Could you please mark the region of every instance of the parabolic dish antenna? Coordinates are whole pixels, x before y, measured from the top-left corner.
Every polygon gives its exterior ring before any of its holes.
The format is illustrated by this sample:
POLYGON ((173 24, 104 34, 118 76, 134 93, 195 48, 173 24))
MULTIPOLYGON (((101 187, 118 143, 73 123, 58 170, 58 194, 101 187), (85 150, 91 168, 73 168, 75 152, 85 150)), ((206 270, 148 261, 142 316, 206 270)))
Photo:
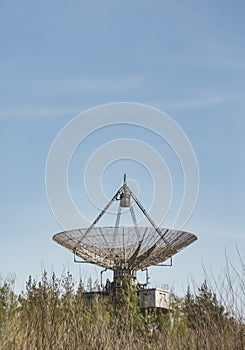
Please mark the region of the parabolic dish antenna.
POLYGON ((54 240, 71 251, 85 262, 92 263, 104 268, 113 270, 118 275, 121 270, 122 274, 134 275, 137 270, 144 269, 150 266, 162 263, 193 242, 198 238, 193 234, 185 231, 158 227, 143 207, 132 191, 127 185, 126 180, 126 175, 124 175, 124 184, 119 189, 99 215, 89 227, 62 232, 53 236, 54 240), (119 200, 119 207, 115 226, 111 227, 101 227, 95 226, 107 211, 113 202, 119 200), (147 228, 138 226, 134 212, 132 201, 134 201, 145 216, 150 224, 147 228), (130 227, 119 226, 122 208, 129 208, 133 223, 130 227))

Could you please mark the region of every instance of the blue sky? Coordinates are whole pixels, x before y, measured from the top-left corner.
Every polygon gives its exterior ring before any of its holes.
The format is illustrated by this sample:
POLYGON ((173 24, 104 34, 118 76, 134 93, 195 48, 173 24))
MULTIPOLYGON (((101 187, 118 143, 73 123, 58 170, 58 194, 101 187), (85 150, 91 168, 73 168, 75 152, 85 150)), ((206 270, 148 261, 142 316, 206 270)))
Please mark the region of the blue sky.
MULTIPOLYGON (((196 233, 199 239, 195 244, 176 256, 173 269, 150 268, 152 280, 173 285, 179 293, 192 275, 198 283, 203 277, 202 264, 218 273, 225 262, 224 253, 226 249, 231 260, 239 267, 236 251, 236 244, 244 257, 245 142, 244 138, 245 118, 245 74, 244 15, 245 5, 243 1, 156 1, 51 1, 9 1, 1 0, 0 5, 0 116, 1 194, 0 199, 1 219, 0 274, 4 277, 11 273, 16 275, 16 288, 21 290, 29 274, 39 277, 42 269, 55 270, 59 274, 67 265, 75 275, 79 274, 79 266, 73 264, 72 255, 51 241, 52 235, 61 230, 49 207, 45 187, 45 166, 50 146, 60 129, 76 115, 84 110, 101 104, 119 101, 127 101, 148 104, 167 113, 182 127, 195 149, 200 168, 200 191, 195 211, 185 228, 196 233)), ((140 181, 141 175, 152 185, 145 172, 141 174, 139 166, 124 163, 115 168, 110 168, 105 176, 106 191, 110 197, 109 183, 126 167, 132 170, 130 175, 140 181)), ((92 154, 93 135, 91 140, 80 147, 74 157, 74 162, 83 154, 92 154)), ((158 141, 151 134, 141 133, 140 138, 156 147, 158 141)), ((80 273, 84 276, 99 274, 93 266, 81 267, 80 273)), ((116 131, 112 127, 100 135, 98 140, 113 139, 116 131)), ((76 186, 83 186, 75 176, 71 175, 74 182, 72 189, 78 201, 82 200, 76 192, 76 186)), ((134 130, 121 130, 117 132, 123 137, 134 134, 134 130)), ((149 204, 148 193, 140 198, 147 208, 149 204)), ((177 175, 176 186, 181 186, 177 175)), ((74 175, 77 168, 73 163, 74 175)))

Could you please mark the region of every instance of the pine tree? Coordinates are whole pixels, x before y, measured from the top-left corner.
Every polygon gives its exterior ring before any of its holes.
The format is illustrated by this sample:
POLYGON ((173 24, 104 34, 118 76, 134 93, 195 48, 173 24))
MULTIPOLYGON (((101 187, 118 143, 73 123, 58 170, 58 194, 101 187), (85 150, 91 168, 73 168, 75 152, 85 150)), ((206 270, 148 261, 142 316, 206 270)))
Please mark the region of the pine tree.
POLYGON ((188 287, 184 301, 183 311, 187 321, 188 327, 192 329, 205 329, 211 332, 215 332, 217 328, 221 329, 225 326, 228 316, 223 306, 219 304, 215 293, 208 288, 206 279, 203 284, 198 288, 198 295, 192 295, 190 291, 190 287, 188 287))

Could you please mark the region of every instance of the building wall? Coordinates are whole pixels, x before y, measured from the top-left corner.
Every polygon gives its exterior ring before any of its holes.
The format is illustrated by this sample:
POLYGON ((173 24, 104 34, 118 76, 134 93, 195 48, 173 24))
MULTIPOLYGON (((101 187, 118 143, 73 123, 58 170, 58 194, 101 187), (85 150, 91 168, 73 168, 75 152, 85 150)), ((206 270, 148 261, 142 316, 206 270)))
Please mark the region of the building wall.
POLYGON ((160 308, 169 309, 170 307, 169 295, 169 291, 158 288, 153 288, 155 289, 147 289, 139 290, 138 292, 139 298, 140 308, 144 309, 145 308, 160 308))

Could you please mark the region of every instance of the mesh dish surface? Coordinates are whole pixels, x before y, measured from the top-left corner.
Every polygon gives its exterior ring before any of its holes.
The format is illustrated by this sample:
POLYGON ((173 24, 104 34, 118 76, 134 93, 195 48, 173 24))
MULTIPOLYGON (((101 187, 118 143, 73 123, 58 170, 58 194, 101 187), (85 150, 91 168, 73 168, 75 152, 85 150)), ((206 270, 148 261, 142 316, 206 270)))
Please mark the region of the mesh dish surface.
POLYGON ((93 227, 90 231, 86 228, 61 232, 53 236, 54 241, 65 247, 87 262, 95 264, 104 268, 113 269, 120 267, 133 270, 137 270, 161 263, 165 261, 172 256, 195 241, 198 238, 193 234, 185 231, 165 228, 160 228, 156 230, 152 227, 133 227, 93 227))

